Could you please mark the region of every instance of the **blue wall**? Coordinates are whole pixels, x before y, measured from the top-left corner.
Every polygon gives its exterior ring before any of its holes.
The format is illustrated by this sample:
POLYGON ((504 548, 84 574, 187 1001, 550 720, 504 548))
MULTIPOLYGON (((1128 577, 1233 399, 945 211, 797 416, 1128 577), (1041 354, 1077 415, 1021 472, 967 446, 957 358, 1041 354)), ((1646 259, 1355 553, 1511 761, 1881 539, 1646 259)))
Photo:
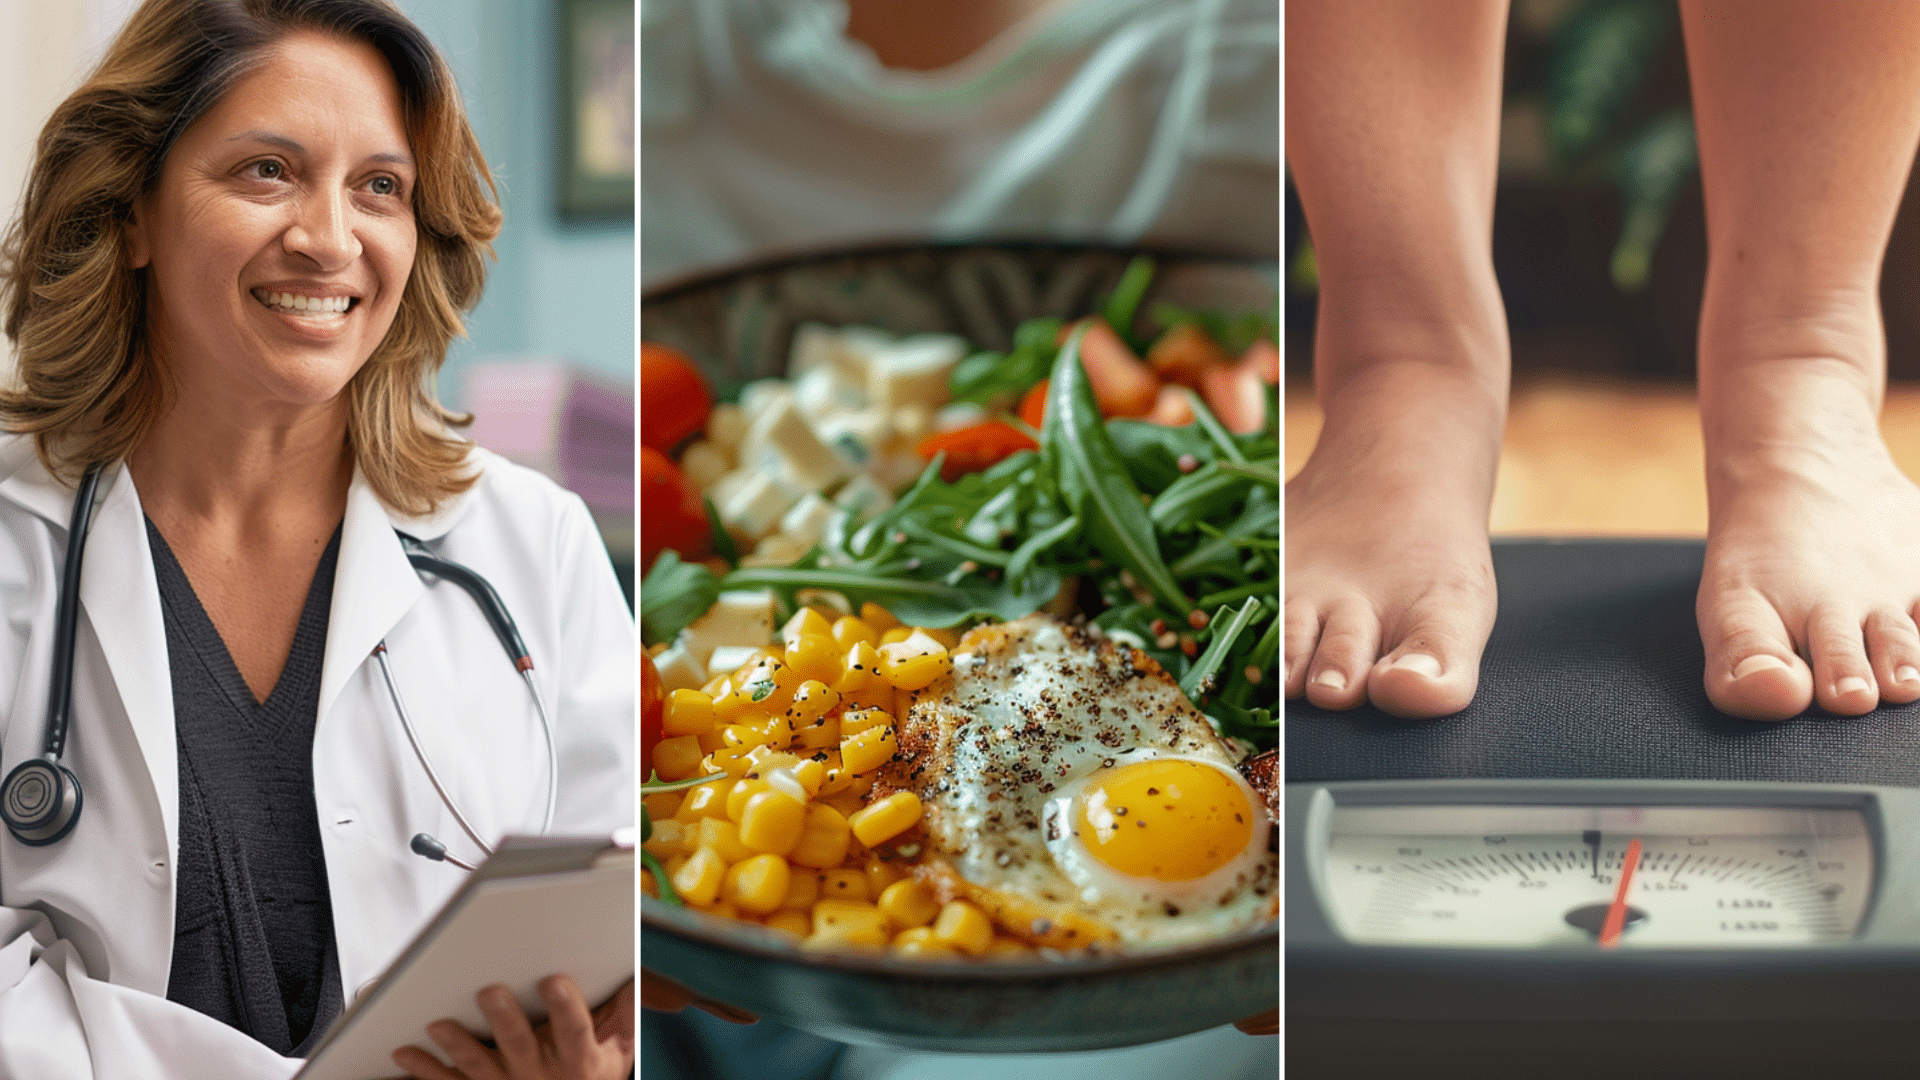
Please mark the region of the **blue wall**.
POLYGON ((444 52, 460 84, 474 127, 500 188, 506 219, 485 296, 467 324, 471 340, 456 343, 440 379, 444 400, 459 408, 460 367, 475 360, 510 354, 565 357, 631 385, 634 371, 634 233, 631 223, 587 225, 561 222, 555 202, 558 139, 558 0, 401 0, 402 6, 444 52))

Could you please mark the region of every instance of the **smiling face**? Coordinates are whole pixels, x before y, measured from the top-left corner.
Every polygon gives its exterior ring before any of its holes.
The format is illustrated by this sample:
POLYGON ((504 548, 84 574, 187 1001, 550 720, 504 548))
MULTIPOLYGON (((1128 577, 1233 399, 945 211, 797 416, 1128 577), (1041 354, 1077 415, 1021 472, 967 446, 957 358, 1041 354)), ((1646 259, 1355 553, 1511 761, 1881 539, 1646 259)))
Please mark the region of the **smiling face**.
POLYGON ((156 189, 137 203, 127 239, 130 263, 149 271, 147 341, 184 395, 207 396, 242 410, 297 411, 333 404, 384 338, 397 312, 413 263, 417 236, 412 204, 416 172, 402 115, 400 92, 386 61, 369 45, 298 31, 269 46, 261 62, 183 134, 168 154, 156 189))

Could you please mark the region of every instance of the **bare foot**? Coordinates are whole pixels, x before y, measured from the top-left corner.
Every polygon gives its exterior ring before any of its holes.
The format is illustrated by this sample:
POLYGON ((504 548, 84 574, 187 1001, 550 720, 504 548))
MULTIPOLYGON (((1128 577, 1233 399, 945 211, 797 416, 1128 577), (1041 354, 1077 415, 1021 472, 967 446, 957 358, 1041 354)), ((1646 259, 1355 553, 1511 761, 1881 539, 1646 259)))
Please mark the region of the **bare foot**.
POLYGON ((1403 718, 1437 718, 1466 708, 1477 687, 1480 658, 1494 619, 1496 596, 1486 531, 1504 412, 1504 381, 1433 363, 1374 363, 1322 397, 1327 416, 1318 444, 1303 470, 1286 486, 1285 693, 1328 709, 1349 709, 1365 701, 1403 718))
POLYGON ((1831 714, 1859 715, 1885 703, 1906 703, 1920 698, 1920 490, 1895 466, 1878 432, 1878 392, 1864 384, 1857 367, 1836 361, 1788 360, 1754 364, 1723 388, 1732 401, 1705 400, 1711 526, 1697 610, 1706 657, 1705 688, 1720 711, 1752 720, 1780 720, 1799 715, 1814 701, 1831 714))

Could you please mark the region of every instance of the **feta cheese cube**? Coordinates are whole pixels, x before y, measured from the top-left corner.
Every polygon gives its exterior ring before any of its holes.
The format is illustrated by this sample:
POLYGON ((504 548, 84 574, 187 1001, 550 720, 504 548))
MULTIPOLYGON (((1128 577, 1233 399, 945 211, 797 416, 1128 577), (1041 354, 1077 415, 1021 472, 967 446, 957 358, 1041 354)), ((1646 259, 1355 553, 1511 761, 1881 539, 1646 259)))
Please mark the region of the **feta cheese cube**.
POLYGON ((683 631, 676 641, 676 647, 684 646, 689 656, 711 673, 720 669, 710 659, 717 648, 729 646, 761 647, 772 641, 775 599, 772 590, 735 590, 722 592, 712 608, 683 631))
POLYGON ((807 493, 783 517, 780 524, 780 534, 791 538, 807 547, 811 546, 820 539, 826 523, 840 509, 816 493, 807 493))
POLYGON ((665 691, 669 692, 679 689, 699 690, 708 680, 705 665, 694 657, 687 647, 684 631, 675 641, 673 645, 653 658, 654 663, 665 691))
POLYGON ((905 338, 874 354, 867 368, 868 398, 875 406, 889 411, 903 406, 917 405, 932 409, 945 404, 948 398, 947 380, 952 369, 966 354, 967 344, 957 336, 928 334, 905 338))
POLYGON ((772 403, 755 420, 746 440, 748 448, 766 447, 777 451, 794 478, 806 489, 816 491, 824 490, 853 474, 856 466, 823 442, 789 399, 772 403))

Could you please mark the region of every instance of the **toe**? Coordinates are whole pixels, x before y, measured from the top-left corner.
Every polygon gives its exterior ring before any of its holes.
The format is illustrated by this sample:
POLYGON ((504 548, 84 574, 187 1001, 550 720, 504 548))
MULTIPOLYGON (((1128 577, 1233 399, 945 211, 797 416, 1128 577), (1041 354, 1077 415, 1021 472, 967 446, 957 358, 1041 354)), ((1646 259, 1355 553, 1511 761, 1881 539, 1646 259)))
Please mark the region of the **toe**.
POLYGON ((1823 608, 1815 611, 1809 620, 1806 632, 1807 653, 1811 661, 1815 701, 1825 710, 1835 715, 1858 716, 1870 711, 1877 706, 1880 697, 1874 670, 1868 659, 1861 618, 1835 609, 1823 608))
POLYGON ((1920 633, 1912 616, 1905 612, 1889 609, 1871 613, 1864 626, 1867 650, 1882 703, 1903 704, 1920 699, 1920 633))
POLYGON ((1290 597, 1285 605, 1283 637, 1284 646, 1285 698, 1290 699, 1300 697, 1303 693, 1309 667, 1321 630, 1321 615, 1317 605, 1305 600, 1290 597))
POLYGON ((1698 611, 1706 660, 1704 688, 1715 707, 1725 713, 1749 720, 1783 720, 1800 714, 1812 700, 1812 675, 1793 649, 1790 637, 1776 610, 1759 594, 1743 591, 1731 594, 1702 595, 1698 611))
POLYGON ((1323 626, 1306 681, 1305 694, 1314 705, 1327 709, 1349 709, 1365 700, 1368 674, 1379 652, 1379 618, 1370 606, 1357 599, 1340 602, 1330 611, 1323 626))
POLYGON ((1407 631, 1378 662, 1369 675, 1368 696, 1375 706, 1393 715, 1413 720, 1456 714, 1470 703, 1477 687, 1481 656, 1493 618, 1491 598, 1460 589, 1430 594, 1411 609, 1405 622, 1407 631))

